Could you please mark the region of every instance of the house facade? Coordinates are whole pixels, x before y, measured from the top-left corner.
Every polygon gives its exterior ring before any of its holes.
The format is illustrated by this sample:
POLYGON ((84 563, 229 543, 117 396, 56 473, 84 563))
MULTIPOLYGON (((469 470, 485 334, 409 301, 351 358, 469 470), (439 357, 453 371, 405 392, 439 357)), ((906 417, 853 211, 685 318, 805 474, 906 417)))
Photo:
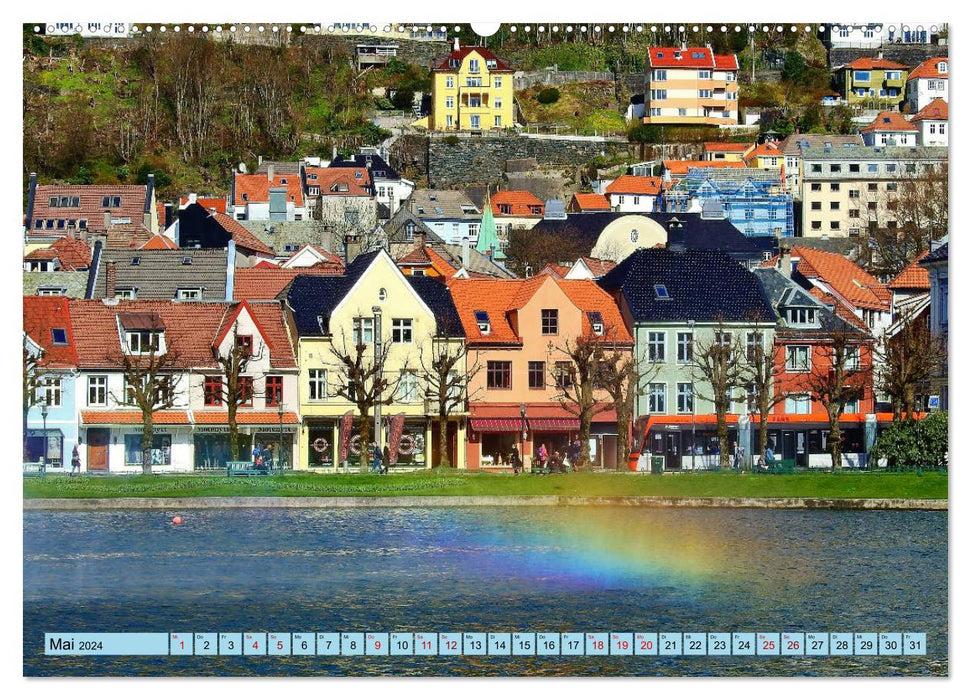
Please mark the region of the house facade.
POLYGON ((473 247, 477 244, 480 230, 482 214, 467 195, 460 191, 420 189, 414 191, 405 205, 417 218, 447 244, 460 244, 467 237, 473 247))
POLYGON ((940 98, 935 98, 912 117, 910 123, 918 129, 918 142, 920 146, 941 147, 947 147, 949 142, 948 105, 946 101, 940 98))
POLYGON ((366 168, 370 175, 372 190, 377 203, 386 207, 388 211, 388 218, 396 213, 402 204, 411 194, 415 188, 415 183, 401 177, 399 173, 390 167, 384 159, 378 154, 365 151, 347 158, 340 156, 332 160, 328 168, 366 168))
POLYGON ((305 205, 302 182, 299 173, 277 173, 273 165, 268 163, 265 173, 245 174, 234 172, 229 205, 226 212, 237 221, 299 221, 308 219, 308 213, 305 205))
POLYGON ((738 61, 735 55, 715 55, 710 46, 702 47, 650 47, 646 67, 644 92, 645 100, 645 115, 643 119, 645 124, 706 124, 713 125, 738 123, 738 61))
MULTIPOLYGON (((930 328, 935 337, 943 339, 944 344, 948 343, 949 294, 948 285, 948 244, 947 240, 934 244, 929 254, 922 259, 920 264, 928 270, 930 286, 930 328)), ((944 363, 933 376, 931 382, 931 394, 938 396, 938 408, 945 410, 949 409, 948 372, 947 363, 944 363)))
POLYGON ((909 147, 918 146, 918 127, 902 116, 899 112, 891 111, 885 111, 879 113, 874 120, 860 131, 866 146, 886 146, 909 147))
POLYGON ((456 38, 454 50, 442 60, 438 61, 432 71, 432 112, 429 118, 429 129, 433 131, 474 131, 511 128, 515 126, 513 80, 514 70, 485 47, 460 47, 456 38))
POLYGON ((940 56, 926 60, 916 67, 907 77, 905 93, 905 102, 909 112, 913 114, 918 112, 936 99, 941 99, 947 103, 949 99, 948 57, 940 56))
POLYGON ((908 75, 907 66, 884 59, 881 54, 876 58, 860 58, 844 65, 836 70, 836 84, 842 98, 850 105, 861 103, 895 105, 902 100, 908 75))
POLYGON ((658 211, 658 203, 661 190, 661 179, 657 177, 650 177, 630 175, 623 175, 616 179, 607 186, 605 193, 610 201, 610 207, 612 211, 623 212, 649 212, 658 211))
POLYGON ((784 139, 780 144, 784 160, 784 184, 786 191, 790 193, 797 199, 801 198, 802 150, 806 148, 816 147, 843 148, 851 148, 864 145, 862 137, 858 135, 847 136, 843 135, 817 134, 793 134, 784 139))

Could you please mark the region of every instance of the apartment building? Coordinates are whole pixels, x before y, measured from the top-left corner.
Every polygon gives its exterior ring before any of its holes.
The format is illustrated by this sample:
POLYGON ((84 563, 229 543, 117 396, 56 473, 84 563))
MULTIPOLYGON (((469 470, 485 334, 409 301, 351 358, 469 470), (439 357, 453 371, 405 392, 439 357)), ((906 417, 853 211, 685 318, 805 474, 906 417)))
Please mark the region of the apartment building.
POLYGON ((738 61, 735 55, 716 55, 710 47, 650 47, 648 55, 645 82, 645 109, 644 124, 736 124, 738 120, 738 61))
POLYGON ((868 228, 895 227, 897 223, 892 206, 899 185, 902 180, 945 165, 947 161, 947 149, 940 147, 863 147, 850 148, 802 148, 802 235, 808 237, 843 237, 860 235, 861 231, 868 228))

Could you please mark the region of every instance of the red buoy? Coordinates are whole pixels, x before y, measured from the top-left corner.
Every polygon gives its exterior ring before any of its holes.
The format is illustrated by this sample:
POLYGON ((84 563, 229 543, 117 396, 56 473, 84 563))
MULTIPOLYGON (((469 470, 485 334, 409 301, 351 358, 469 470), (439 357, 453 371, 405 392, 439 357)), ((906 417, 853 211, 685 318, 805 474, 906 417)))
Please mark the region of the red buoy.
POLYGON ((183 521, 182 517, 177 515, 177 516, 173 517, 172 522, 173 525, 181 525, 183 521))

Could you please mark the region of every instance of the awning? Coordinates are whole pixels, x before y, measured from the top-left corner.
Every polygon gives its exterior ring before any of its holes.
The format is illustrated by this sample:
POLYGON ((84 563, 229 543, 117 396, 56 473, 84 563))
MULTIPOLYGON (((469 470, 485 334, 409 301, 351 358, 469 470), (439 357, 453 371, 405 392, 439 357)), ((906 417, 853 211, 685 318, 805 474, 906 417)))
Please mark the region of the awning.
MULTIPOLYGON (((142 415, 140 411, 81 411, 81 423, 87 425, 142 425, 142 415)), ((153 412, 153 424, 158 425, 189 424, 189 417, 187 411, 166 410, 153 412)))
POLYGON ((576 418, 537 418, 528 420, 530 432, 570 432, 579 431, 580 427, 580 421, 576 418))
POLYGON ((479 432, 518 432, 522 430, 523 423, 521 419, 517 418, 470 418, 470 427, 472 431, 479 432))

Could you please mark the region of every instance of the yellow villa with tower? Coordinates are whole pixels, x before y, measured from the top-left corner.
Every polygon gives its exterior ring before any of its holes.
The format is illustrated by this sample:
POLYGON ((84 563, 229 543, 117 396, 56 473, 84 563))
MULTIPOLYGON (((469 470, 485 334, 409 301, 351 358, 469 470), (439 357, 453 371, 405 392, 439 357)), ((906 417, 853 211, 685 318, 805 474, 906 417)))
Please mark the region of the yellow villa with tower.
POLYGON ((445 58, 437 62, 432 71, 432 112, 428 118, 428 129, 434 131, 481 131, 514 127, 514 108, 513 69, 487 49, 483 47, 461 47, 456 39, 454 50, 445 58))

